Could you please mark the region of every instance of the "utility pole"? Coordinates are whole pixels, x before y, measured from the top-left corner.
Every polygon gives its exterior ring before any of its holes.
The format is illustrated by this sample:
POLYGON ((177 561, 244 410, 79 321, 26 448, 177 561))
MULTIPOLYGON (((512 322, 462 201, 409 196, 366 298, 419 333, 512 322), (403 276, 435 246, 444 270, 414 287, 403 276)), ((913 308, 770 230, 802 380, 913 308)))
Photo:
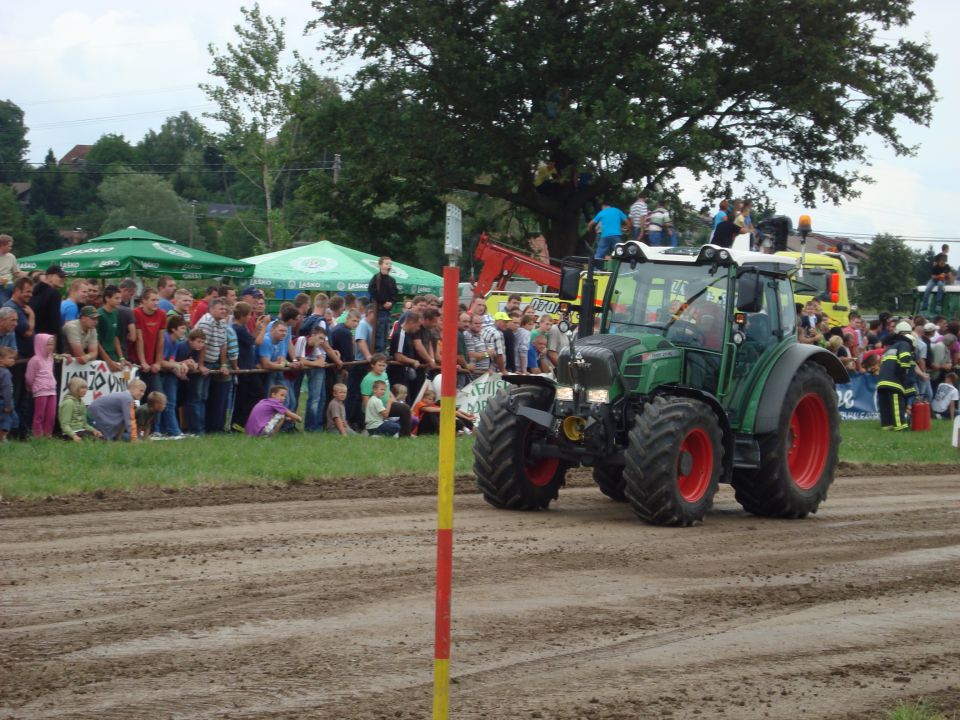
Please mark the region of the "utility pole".
POLYGON ((189 226, 189 235, 188 246, 192 248, 193 246, 193 231, 195 223, 195 212, 197 201, 195 200, 191 200, 191 214, 189 226))

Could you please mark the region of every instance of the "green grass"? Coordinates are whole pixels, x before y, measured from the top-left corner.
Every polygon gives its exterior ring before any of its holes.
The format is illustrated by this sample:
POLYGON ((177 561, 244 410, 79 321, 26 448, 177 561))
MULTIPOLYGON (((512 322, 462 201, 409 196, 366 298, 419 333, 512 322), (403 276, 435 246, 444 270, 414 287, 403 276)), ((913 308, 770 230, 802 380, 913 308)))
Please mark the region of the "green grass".
MULTIPOLYGON (((81 492, 154 486, 171 487, 243 483, 301 482, 328 477, 357 477, 437 474, 438 438, 434 436, 406 440, 360 436, 342 437, 324 433, 296 433, 267 438, 226 435, 170 441, 130 443, 70 443, 59 440, 38 440, 6 443, 2 449, 4 460, 0 469, 0 495, 4 498, 37 498, 81 492)), ((472 469, 471 437, 456 440, 456 473, 468 473, 472 469)))
POLYGON ((846 421, 841 423, 840 429, 842 441, 840 449, 840 459, 847 462, 893 464, 946 464, 957 463, 960 472, 960 451, 951 445, 952 422, 933 419, 929 432, 896 432, 880 430, 878 421, 846 421))
POLYGON ((938 711, 933 704, 923 700, 919 700, 912 703, 908 703, 900 700, 895 709, 887 713, 888 720, 946 720, 945 716, 938 711))
MULTIPOLYGON (((58 440, 36 440, 25 443, 9 442, 2 447, 4 461, 0 467, 0 498, 37 498, 83 492, 144 487, 184 487, 204 485, 301 482, 328 477, 393 477, 406 474, 433 475, 437 472, 438 440, 435 436, 402 441, 390 438, 351 437, 299 433, 266 439, 227 435, 171 441, 135 443, 69 443, 58 440)), ((858 463, 911 464, 947 464, 960 462, 960 453, 950 445, 950 422, 934 422, 931 432, 883 432, 875 421, 842 423, 840 460, 858 463)), ((456 473, 472 472, 472 438, 457 439, 456 473)))

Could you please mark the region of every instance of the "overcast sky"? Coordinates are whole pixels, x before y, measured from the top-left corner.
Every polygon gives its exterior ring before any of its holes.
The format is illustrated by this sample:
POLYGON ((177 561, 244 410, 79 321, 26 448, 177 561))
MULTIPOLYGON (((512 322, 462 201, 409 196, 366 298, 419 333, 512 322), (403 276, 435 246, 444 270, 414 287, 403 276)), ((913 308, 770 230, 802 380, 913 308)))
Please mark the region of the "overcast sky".
MULTIPOLYGON (((150 129, 159 129, 164 119, 185 110, 198 117, 212 108, 197 84, 208 80, 210 42, 221 48, 236 38, 232 27, 242 20, 238 3, 223 0, 144 2, 42 0, 34 3, 0 3, 0 44, 6 57, 1 95, 23 108, 30 140, 29 161, 41 162, 50 147, 59 158, 76 144, 92 144, 104 133, 121 133, 134 144, 150 129)), ((930 128, 903 126, 907 142, 921 145, 915 157, 899 158, 879 143, 871 143, 872 165, 868 172, 877 182, 862 187, 862 197, 837 207, 826 205, 811 210, 794 203, 791 190, 772 192, 779 211, 795 219, 802 211, 811 213, 816 231, 869 235, 885 231, 912 238, 930 238, 930 243, 956 241, 951 247, 960 249, 958 170, 960 166, 960 133, 956 129, 960 111, 960 56, 955 29, 960 26, 960 4, 952 0, 917 0, 914 5, 916 16, 906 35, 929 40, 940 59, 933 77, 940 97, 930 128)), ((261 0, 263 13, 287 20, 287 40, 324 74, 332 72, 320 66, 315 37, 303 37, 303 27, 316 16, 308 0, 261 0)), ((699 207, 704 202, 691 182, 685 199, 699 207)), ((758 17, 758 31, 766 20, 758 17)))

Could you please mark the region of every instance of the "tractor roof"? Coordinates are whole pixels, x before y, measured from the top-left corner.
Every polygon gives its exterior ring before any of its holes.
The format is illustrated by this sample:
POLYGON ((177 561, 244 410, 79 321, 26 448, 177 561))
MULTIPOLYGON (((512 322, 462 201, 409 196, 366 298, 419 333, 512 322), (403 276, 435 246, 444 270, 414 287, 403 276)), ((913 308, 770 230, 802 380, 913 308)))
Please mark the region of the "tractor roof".
MULTIPOLYGON (((728 253, 730 258, 729 262, 738 266, 762 265, 770 269, 771 265, 777 266, 776 270, 785 273, 797 267, 798 262, 796 258, 778 255, 731 249, 725 249, 715 245, 706 245, 699 247, 682 246, 670 247, 649 246, 644 243, 636 241, 628 241, 622 244, 626 246, 633 244, 637 245, 645 258, 651 262, 692 263, 703 262, 703 256, 706 249, 711 248, 717 253, 723 252, 728 253)), ((616 251, 613 256, 618 260, 616 251)))

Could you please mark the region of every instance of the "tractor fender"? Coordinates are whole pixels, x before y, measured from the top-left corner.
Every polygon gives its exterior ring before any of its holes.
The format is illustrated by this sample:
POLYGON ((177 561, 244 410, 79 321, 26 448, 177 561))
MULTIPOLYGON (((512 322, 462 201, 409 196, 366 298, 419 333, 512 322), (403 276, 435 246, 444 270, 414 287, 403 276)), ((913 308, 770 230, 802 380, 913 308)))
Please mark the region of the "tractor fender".
POLYGON ((727 413, 715 396, 708 392, 690 387, 671 385, 664 385, 656 391, 658 395, 686 397, 704 402, 712 409, 717 418, 721 429, 724 449, 723 466, 720 482, 729 482, 732 474, 735 446, 735 437, 727 413))
POLYGON ((510 374, 503 374, 501 377, 504 382, 519 386, 523 386, 527 385, 541 387, 545 387, 554 392, 557 386, 556 381, 540 375, 510 374))
POLYGON ((823 348, 813 345, 797 344, 789 347, 779 358, 767 378, 754 420, 754 434, 763 434, 776 431, 783 402, 792 379, 801 365, 807 362, 817 363, 823 367, 836 384, 849 382, 849 375, 841 362, 834 354, 823 348))

